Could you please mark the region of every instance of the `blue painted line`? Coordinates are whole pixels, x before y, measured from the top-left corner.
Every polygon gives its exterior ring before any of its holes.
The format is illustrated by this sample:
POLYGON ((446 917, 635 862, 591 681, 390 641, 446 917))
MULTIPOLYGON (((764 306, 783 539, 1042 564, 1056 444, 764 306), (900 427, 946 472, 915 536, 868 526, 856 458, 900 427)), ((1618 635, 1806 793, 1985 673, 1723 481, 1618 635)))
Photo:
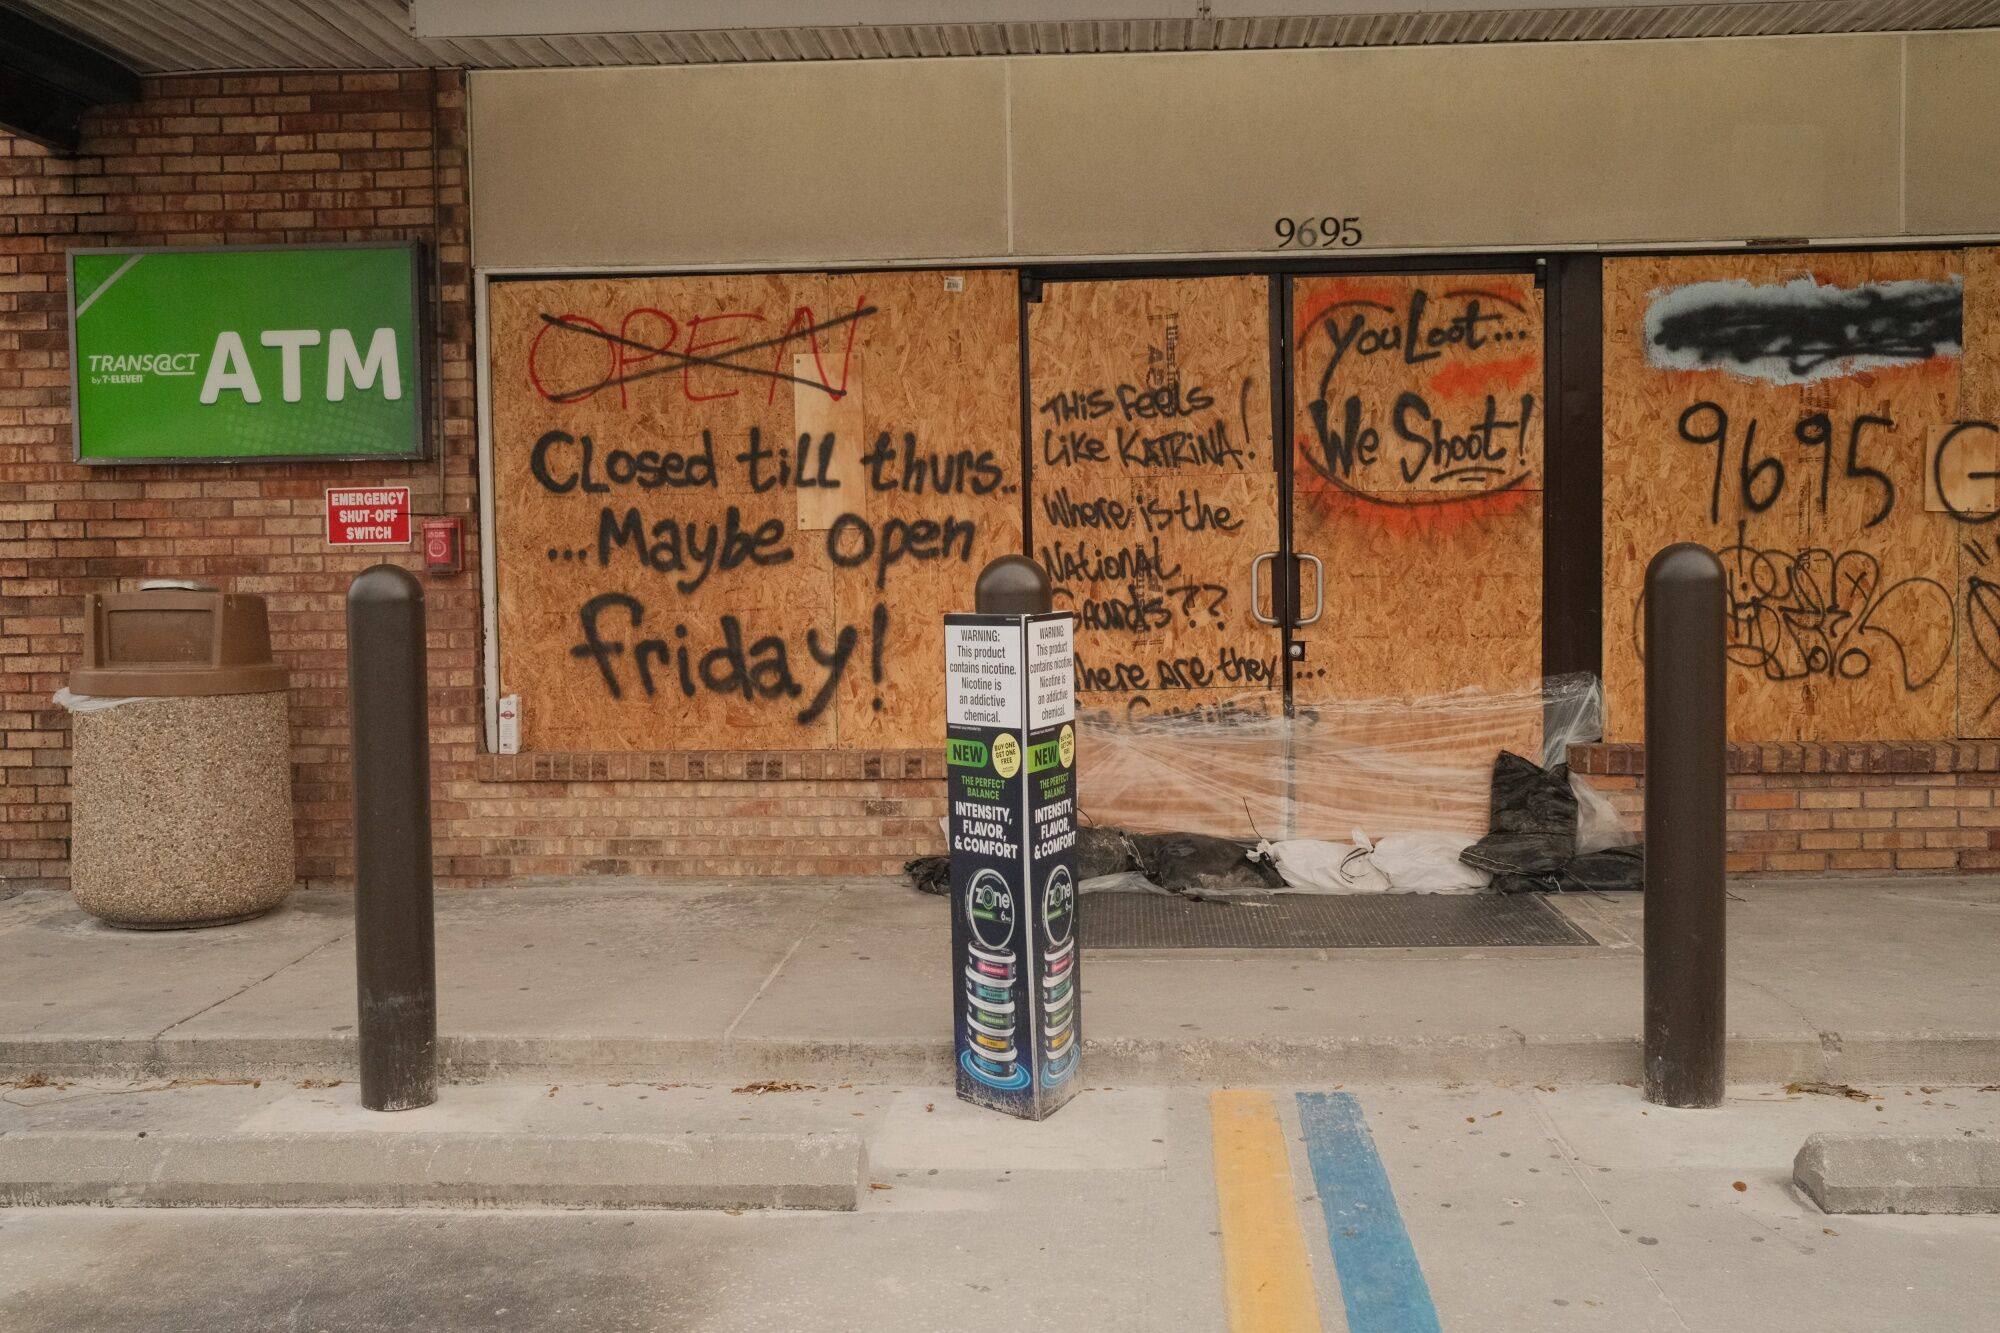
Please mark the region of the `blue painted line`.
POLYGON ((1386 1173, 1356 1099, 1348 1093, 1298 1093, 1297 1097, 1305 1142, 1330 1241, 1350 1333, 1439 1333, 1440 1325, 1425 1278, 1416 1257, 1386 1173))

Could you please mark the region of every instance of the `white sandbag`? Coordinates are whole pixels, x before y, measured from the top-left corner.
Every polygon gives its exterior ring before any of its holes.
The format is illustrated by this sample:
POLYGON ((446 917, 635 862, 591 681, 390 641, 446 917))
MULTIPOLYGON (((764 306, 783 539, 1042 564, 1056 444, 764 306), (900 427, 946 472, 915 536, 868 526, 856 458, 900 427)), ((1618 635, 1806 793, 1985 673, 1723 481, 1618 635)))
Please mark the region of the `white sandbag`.
POLYGON ((1474 893, 1486 890, 1492 876, 1463 863, 1458 856, 1476 840, 1459 834, 1436 832, 1404 833, 1389 835, 1371 844, 1358 829, 1354 834, 1357 844, 1370 849, 1373 866, 1388 878, 1391 891, 1409 893, 1474 893))
POLYGON ((1639 839, 1607 797, 1593 787, 1580 775, 1572 771, 1569 775, 1569 784, 1577 800, 1578 812, 1578 854, 1587 854, 1636 843, 1639 839))
POLYGON ((1364 894, 1389 892, 1388 878, 1372 863, 1368 849, 1347 843, 1310 839, 1294 839, 1277 842, 1261 842, 1251 855, 1274 865, 1290 891, 1323 894, 1364 894))

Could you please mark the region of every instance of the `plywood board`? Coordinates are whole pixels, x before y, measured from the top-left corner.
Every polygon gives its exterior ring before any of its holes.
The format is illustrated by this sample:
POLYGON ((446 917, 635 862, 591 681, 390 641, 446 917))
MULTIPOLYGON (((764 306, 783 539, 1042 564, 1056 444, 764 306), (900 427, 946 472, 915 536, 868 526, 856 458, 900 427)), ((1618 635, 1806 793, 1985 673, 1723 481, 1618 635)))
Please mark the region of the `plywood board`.
POLYGON ((793 274, 499 282, 490 295, 501 689, 522 696, 523 750, 873 748, 934 745, 941 734, 942 614, 970 605, 973 580, 987 559, 1020 548, 1016 276, 1012 272, 793 274))
POLYGON ((1058 607, 1076 611, 1080 704, 1138 715, 1212 708, 1232 700, 1238 707, 1276 706, 1280 636, 1252 615, 1252 565, 1258 555, 1276 549, 1277 501, 1270 424, 1269 289, 1264 278, 1243 277, 1048 283, 1028 314, 1035 554, 1052 576, 1058 607))
POLYGON ((1741 741, 1945 739, 1959 734, 1963 544, 1974 508, 1991 512, 1978 432, 1957 431, 1968 392, 1960 251, 1637 258, 1607 262, 1605 279, 1605 673, 1611 738, 1640 740, 1643 709, 1642 575, 1654 552, 1673 541, 1699 541, 1718 552, 1729 584, 1729 734, 1741 741))
MULTIPOLYGON (((1324 605, 1319 621, 1301 631, 1307 655, 1294 668, 1295 692, 1301 707, 1376 699, 1405 700, 1469 690, 1523 697, 1515 722, 1494 732, 1514 747, 1531 751, 1538 744, 1542 614, 1543 304, 1531 274, 1447 274, 1301 278, 1294 283, 1293 545, 1324 563, 1324 605)), ((1313 611, 1312 572, 1304 573, 1303 614, 1313 611)))

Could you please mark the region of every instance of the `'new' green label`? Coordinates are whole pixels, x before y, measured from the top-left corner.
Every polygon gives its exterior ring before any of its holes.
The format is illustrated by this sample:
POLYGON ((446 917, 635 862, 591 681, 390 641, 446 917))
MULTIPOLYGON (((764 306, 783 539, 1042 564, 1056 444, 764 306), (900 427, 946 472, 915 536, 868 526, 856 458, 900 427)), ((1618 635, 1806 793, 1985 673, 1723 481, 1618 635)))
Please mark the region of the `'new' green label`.
POLYGON ((1030 746, 1029 754, 1029 770, 1034 773, 1061 765, 1059 740, 1053 739, 1030 746))
POLYGON ((984 742, 974 739, 950 738, 947 743, 948 765, 975 768, 985 768, 988 760, 988 751, 984 742))

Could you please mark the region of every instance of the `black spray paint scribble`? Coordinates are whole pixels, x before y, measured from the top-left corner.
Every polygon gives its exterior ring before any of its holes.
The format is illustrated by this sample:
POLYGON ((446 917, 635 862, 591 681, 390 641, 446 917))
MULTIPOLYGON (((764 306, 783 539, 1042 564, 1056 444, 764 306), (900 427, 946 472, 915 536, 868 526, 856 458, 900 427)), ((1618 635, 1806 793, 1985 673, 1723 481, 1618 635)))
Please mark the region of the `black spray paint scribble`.
POLYGON ((1784 284, 1756 285, 1742 279, 1701 282, 1656 292, 1647 309, 1644 337, 1648 360, 1657 368, 1682 371, 1724 369, 1741 376, 1781 384, 1802 384, 1868 370, 1916 363, 1937 356, 1961 354, 1963 290, 1960 278, 1941 281, 1902 280, 1844 288, 1819 284, 1808 276, 1784 284))
MULTIPOLYGON (((1992 552, 1981 542, 1974 540, 1962 544, 1981 572, 1967 575, 1964 602, 1964 613, 1968 639, 1993 673, 2000 673, 2000 584, 1986 576, 1992 563, 1992 552)), ((1996 691, 1979 711, 1976 721, 1982 725, 2000 702, 2000 691, 1996 691)))
MULTIPOLYGON (((1936 680, 1950 656, 1956 631, 1952 594, 1929 577, 1913 576, 1886 584, 1878 557, 1865 551, 1759 549, 1746 544, 1740 523, 1738 543, 1715 551, 1725 575, 1728 660, 1775 682, 1800 682, 1817 677, 1838 681, 1859 680, 1892 656, 1901 686, 1909 692, 1924 689, 1936 680)), ((1635 648, 1644 625, 1643 594, 1634 619, 1635 648)))

